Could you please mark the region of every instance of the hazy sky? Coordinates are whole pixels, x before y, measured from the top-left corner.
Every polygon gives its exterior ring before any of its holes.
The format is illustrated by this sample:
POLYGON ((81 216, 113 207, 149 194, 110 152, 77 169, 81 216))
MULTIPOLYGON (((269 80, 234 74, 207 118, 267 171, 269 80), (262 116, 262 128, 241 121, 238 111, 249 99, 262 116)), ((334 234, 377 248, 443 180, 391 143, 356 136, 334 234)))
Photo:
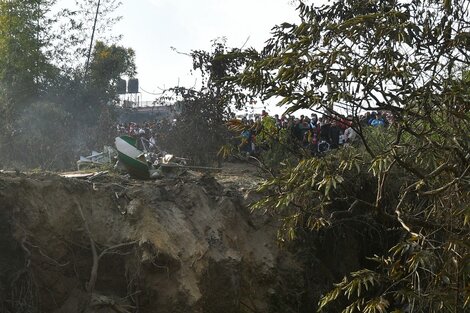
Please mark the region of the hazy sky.
MULTIPOLYGON (((136 60, 141 89, 156 93, 160 92, 160 88, 167 88, 178 85, 188 87, 193 86, 197 76, 191 76, 190 71, 192 62, 190 58, 172 51, 170 47, 175 47, 178 51, 185 52, 197 49, 209 49, 211 40, 223 36, 227 37, 227 46, 232 47, 241 47, 249 37, 247 45, 258 49, 262 48, 264 42, 269 36, 270 30, 274 25, 287 21, 294 21, 298 20, 294 5, 289 4, 289 0, 124 0, 118 12, 123 18, 115 27, 116 32, 123 35, 122 44, 133 48, 136 52, 136 60)), ((154 96, 142 92, 142 96, 147 100, 152 100, 154 96)))
MULTIPOLYGON (((227 47, 242 47, 247 40, 245 47, 253 47, 259 50, 264 47, 264 43, 270 36, 271 27, 284 22, 297 22, 299 18, 292 0, 122 0, 122 5, 115 14, 123 18, 114 27, 114 33, 123 35, 120 45, 135 49, 138 75, 141 91, 141 100, 148 101, 153 101, 162 90, 176 86, 193 87, 196 81, 200 81, 199 75, 191 75, 192 61, 190 57, 176 53, 171 46, 182 52, 188 52, 201 49, 206 50, 210 49, 211 40, 221 37, 227 37, 227 47)), ((59 7, 67 7, 73 9, 75 0, 58 0, 59 7)), ((282 109, 268 110, 279 114, 282 109)), ((322 3, 326 0, 316 0, 309 2, 322 3)))

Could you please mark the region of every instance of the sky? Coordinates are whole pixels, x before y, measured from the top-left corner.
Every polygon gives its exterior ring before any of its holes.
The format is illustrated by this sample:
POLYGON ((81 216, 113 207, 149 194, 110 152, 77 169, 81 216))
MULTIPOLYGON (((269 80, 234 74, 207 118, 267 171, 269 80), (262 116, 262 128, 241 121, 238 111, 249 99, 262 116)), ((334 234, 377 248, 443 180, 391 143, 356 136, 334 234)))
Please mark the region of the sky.
POLYGON ((298 16, 293 5, 289 4, 289 0, 124 0, 117 13, 124 18, 115 27, 115 32, 123 35, 121 44, 134 49, 136 53, 136 59, 139 82, 144 100, 152 100, 156 97, 146 92, 159 93, 163 89, 175 86, 193 87, 199 77, 190 73, 192 62, 190 57, 177 53, 170 48, 173 47, 182 52, 201 49, 210 49, 211 40, 221 37, 227 37, 227 47, 241 47, 248 40, 245 46, 261 49, 264 43, 269 37, 270 31, 273 26, 286 21, 290 22, 298 20, 298 16))
MULTIPOLYGON (((264 42, 269 38, 272 27, 283 22, 298 22, 299 18, 292 0, 121 0, 122 4, 117 11, 115 15, 122 16, 122 20, 115 25, 113 33, 123 35, 119 44, 134 49, 136 53, 137 76, 141 90, 140 99, 144 101, 153 101, 163 89, 179 86, 190 88, 196 85, 200 79, 198 74, 191 74, 192 62, 190 57, 173 51, 172 47, 181 52, 187 53, 193 50, 210 50, 211 41, 220 37, 227 37, 227 47, 253 47, 260 51, 264 46, 264 42)), ((59 0, 60 7, 73 7, 74 0, 59 0)), ((315 3, 324 2, 316 0, 315 3)))

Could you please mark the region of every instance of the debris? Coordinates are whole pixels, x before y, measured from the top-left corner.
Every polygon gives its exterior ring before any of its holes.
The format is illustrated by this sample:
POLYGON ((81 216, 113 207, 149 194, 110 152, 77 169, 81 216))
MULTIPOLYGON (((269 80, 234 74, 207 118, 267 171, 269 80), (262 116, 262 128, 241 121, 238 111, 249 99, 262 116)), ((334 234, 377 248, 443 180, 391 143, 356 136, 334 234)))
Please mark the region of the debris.
POLYGON ((98 177, 104 176, 104 175, 108 174, 108 171, 101 171, 99 172, 85 172, 87 173, 81 172, 72 172, 60 173, 59 176, 67 178, 86 179, 90 181, 98 177))
POLYGON ((103 152, 92 151, 91 155, 89 156, 83 157, 85 156, 80 156, 80 158, 77 162, 77 169, 80 170, 83 166, 96 165, 110 164, 117 153, 116 150, 109 146, 105 146, 104 145, 103 152))
POLYGON ((97 172, 92 175, 92 176, 88 178, 88 181, 91 181, 99 177, 100 177, 104 176, 108 174, 108 171, 100 171, 102 172, 97 172))
POLYGON ((142 179, 155 179, 165 177, 174 177, 180 175, 189 169, 195 170, 214 171, 219 171, 222 169, 218 168, 197 166, 188 166, 187 163, 188 159, 174 156, 174 155, 159 151, 149 149, 141 137, 142 143, 139 145, 139 140, 129 136, 119 136, 121 137, 116 137, 115 142, 119 160, 126 168, 128 172, 132 177, 142 179), (144 151, 137 149, 138 146, 142 146, 144 151))

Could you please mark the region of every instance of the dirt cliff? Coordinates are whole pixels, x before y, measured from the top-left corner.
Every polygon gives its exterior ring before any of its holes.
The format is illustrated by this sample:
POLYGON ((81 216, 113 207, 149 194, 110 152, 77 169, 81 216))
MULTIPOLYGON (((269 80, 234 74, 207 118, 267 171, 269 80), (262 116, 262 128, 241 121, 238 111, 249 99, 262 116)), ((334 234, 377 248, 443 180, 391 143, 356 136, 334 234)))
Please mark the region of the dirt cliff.
POLYGON ((101 177, 92 182, 62 177, 52 174, 0 174, 0 312, 215 312, 280 312, 283 301, 295 304, 299 300, 287 292, 285 287, 302 283, 302 269, 288 252, 278 249, 276 242, 276 225, 266 217, 253 215, 248 211, 245 190, 256 182, 254 177, 240 178, 229 173, 216 177, 190 172, 177 178, 152 181, 136 181, 117 176, 101 177))

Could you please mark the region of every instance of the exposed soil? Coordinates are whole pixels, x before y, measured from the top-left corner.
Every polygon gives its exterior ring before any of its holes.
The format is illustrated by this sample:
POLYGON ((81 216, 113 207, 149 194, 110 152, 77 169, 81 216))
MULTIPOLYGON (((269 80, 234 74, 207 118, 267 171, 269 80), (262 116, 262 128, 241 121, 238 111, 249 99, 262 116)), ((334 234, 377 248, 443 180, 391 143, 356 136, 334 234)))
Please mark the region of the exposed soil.
POLYGON ((280 298, 295 302, 283 290, 287 281, 302 281, 302 270, 289 253, 278 248, 276 242, 276 225, 266 217, 251 215, 246 205, 250 200, 245 192, 258 183, 253 169, 234 164, 214 176, 201 173, 189 172, 177 178, 152 181, 136 181, 117 176, 105 176, 91 182, 49 174, 0 174, 0 312, 272 312, 276 312, 280 298))

